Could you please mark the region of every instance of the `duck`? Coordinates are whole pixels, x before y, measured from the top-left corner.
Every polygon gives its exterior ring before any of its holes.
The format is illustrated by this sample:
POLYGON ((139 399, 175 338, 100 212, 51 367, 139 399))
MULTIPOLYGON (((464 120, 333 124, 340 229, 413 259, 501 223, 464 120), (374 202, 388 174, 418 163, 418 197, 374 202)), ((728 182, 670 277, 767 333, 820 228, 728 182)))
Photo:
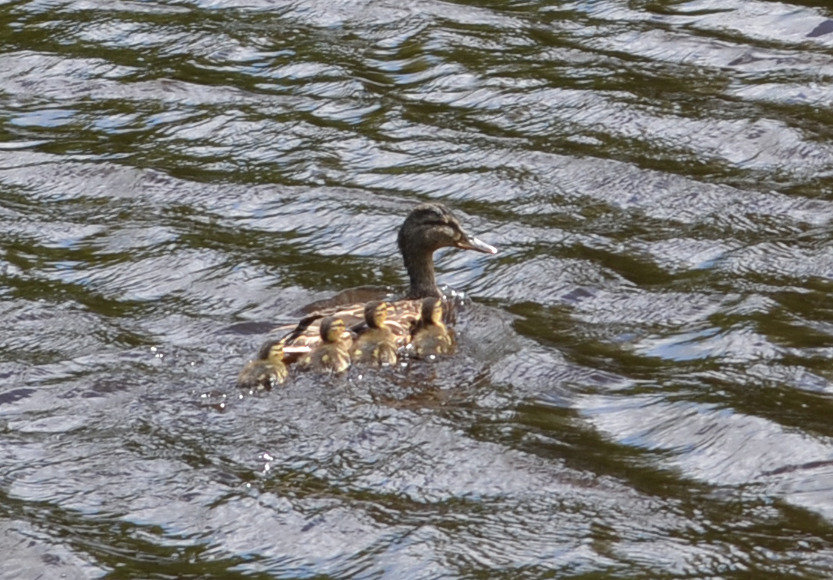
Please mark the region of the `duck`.
POLYGON ((249 390, 269 390, 285 382, 289 372, 283 361, 284 353, 282 340, 270 340, 265 343, 259 351, 256 359, 248 362, 239 374, 237 381, 237 387, 249 390))
MULTIPOLYGON (((419 320, 423 299, 430 297, 442 299, 443 295, 436 284, 433 255, 436 250, 447 247, 473 251, 493 255, 498 252, 497 248, 468 233, 456 216, 444 204, 433 202, 419 204, 410 211, 398 231, 397 243, 409 280, 408 290, 401 299, 388 301, 387 317, 384 323, 390 330, 397 349, 410 343, 413 329, 419 320)), ((344 304, 332 299, 336 304, 317 309, 306 310, 307 314, 298 324, 279 327, 272 332, 284 334, 284 349, 288 363, 302 358, 315 350, 322 342, 321 326, 326 318, 334 316, 343 321, 346 327, 352 329, 366 323, 364 315, 366 301, 344 304)), ((444 314, 449 315, 451 309, 446 309, 444 314)))
POLYGON ((441 300, 433 296, 422 299, 420 317, 414 329, 411 344, 415 353, 418 358, 424 358, 451 353, 453 349, 453 340, 450 332, 443 321, 443 304, 441 300))
POLYGON ((385 324, 390 306, 388 301, 371 301, 365 305, 364 310, 365 328, 360 333, 351 350, 352 363, 371 363, 377 365, 393 365, 397 363, 396 342, 394 334, 390 327, 385 324))
POLYGON ((344 321, 337 317, 327 317, 322 320, 319 327, 320 341, 312 351, 301 359, 300 363, 303 368, 321 372, 341 373, 351 366, 350 348, 352 340, 349 334, 345 337, 346 329, 344 321))

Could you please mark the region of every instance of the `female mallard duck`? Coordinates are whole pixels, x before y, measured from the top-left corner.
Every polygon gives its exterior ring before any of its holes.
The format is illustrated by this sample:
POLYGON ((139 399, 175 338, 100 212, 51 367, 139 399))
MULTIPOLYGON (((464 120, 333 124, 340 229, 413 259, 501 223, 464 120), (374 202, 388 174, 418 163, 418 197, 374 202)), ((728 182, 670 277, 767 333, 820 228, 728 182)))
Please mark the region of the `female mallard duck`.
MULTIPOLYGON (((398 233, 398 244, 410 281, 409 291, 404 299, 391 302, 385 323, 392 331, 397 348, 410 343, 411 328, 419 318, 421 299, 428 297, 443 297, 435 281, 433 253, 442 247, 452 247, 492 254, 497 253, 497 249, 467 233, 458 220, 444 205, 436 203, 425 203, 414 208, 406 218, 398 233)), ((289 333, 284 339, 288 361, 309 354, 321 341, 320 325, 325 317, 336 316, 350 328, 362 323, 364 307, 363 303, 335 306, 308 314, 297 326, 275 329, 289 333)))
POLYGON ((449 354, 453 348, 453 342, 450 332, 443 322, 443 305, 441 300, 435 297, 429 297, 422 300, 420 318, 414 330, 411 343, 417 356, 422 359, 434 355, 449 354))
POLYGON ((364 317, 367 328, 362 331, 354 344, 351 354, 353 362, 372 363, 378 365, 393 365, 397 362, 396 347, 396 339, 390 327, 385 324, 390 306, 389 302, 379 301, 373 301, 364 306, 364 317))
POLYGON ((284 353, 282 340, 270 340, 261 347, 256 359, 248 362, 239 374, 237 381, 237 387, 252 390, 270 390, 286 380, 288 372, 283 360, 284 353))
POLYGON ((350 350, 350 338, 345 336, 346 328, 342 319, 334 317, 329 317, 322 320, 319 328, 320 336, 320 343, 300 361, 302 367, 318 371, 327 371, 339 373, 347 369, 351 365, 350 350))

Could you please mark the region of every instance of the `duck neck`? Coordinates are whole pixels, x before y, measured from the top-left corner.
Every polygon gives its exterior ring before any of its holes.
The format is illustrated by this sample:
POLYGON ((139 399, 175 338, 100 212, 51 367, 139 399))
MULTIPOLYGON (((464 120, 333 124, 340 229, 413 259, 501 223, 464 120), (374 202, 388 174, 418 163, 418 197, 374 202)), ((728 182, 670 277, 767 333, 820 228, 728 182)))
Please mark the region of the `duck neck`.
POLYGON ((437 287, 435 279, 433 257, 433 251, 425 249, 423 251, 403 254, 404 263, 410 279, 410 286, 408 298, 415 299, 423 298, 432 296, 441 297, 441 293, 437 287))

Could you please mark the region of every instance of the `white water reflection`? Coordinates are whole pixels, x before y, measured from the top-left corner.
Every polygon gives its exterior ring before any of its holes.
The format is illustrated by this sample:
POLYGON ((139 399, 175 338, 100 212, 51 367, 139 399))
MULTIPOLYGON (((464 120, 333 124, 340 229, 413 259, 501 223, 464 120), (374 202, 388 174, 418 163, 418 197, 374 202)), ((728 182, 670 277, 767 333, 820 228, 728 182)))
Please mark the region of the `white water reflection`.
POLYGON ((833 439, 793 431, 760 417, 751 416, 721 406, 668 401, 660 395, 633 396, 627 400, 602 396, 589 396, 577 401, 576 406, 595 427, 620 442, 656 453, 659 466, 678 470, 687 476, 714 486, 736 486, 810 510, 827 519, 833 518, 833 488, 829 476, 833 468, 833 439))

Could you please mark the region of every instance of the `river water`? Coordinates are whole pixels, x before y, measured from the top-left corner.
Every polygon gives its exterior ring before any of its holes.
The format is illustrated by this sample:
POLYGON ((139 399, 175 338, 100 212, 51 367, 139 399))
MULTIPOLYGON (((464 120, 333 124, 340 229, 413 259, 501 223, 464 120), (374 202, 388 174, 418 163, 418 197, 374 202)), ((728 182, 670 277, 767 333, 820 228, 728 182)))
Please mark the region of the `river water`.
POLYGON ((824 0, 560 0, 523 2, 199 0, 174 1, 14 0, 0 4, 0 549, 3 578, 338 577, 376 578, 659 577, 746 576, 830 577, 833 573, 833 97, 833 11, 824 0), (469 297, 457 327, 461 350, 453 357, 394 370, 353 370, 344 377, 294 376, 286 388, 255 396, 235 391, 235 375, 276 325, 296 321, 300 306, 358 285, 403 286, 405 273, 395 246, 396 228, 415 203, 432 200, 449 204, 471 231, 501 250, 496 256, 449 250, 437 252, 438 280, 469 297))

